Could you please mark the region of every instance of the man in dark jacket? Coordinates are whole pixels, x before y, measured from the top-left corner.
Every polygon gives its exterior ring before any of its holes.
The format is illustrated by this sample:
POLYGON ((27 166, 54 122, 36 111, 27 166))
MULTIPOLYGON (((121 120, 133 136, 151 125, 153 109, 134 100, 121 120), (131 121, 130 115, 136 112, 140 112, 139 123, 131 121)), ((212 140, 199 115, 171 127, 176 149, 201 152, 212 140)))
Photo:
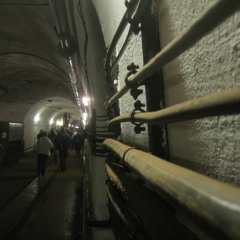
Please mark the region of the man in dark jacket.
POLYGON ((48 138, 52 141, 53 145, 53 149, 52 147, 51 152, 52 159, 54 162, 54 164, 57 164, 57 154, 56 143, 56 139, 57 135, 52 127, 48 135, 48 138))
POLYGON ((80 156, 80 151, 83 144, 83 138, 81 134, 80 135, 80 131, 79 130, 75 136, 74 136, 72 140, 72 144, 75 150, 75 157, 79 158, 80 156))
POLYGON ((57 148, 59 152, 59 156, 61 171, 63 171, 67 170, 67 164, 66 159, 68 155, 68 150, 70 146, 71 142, 71 138, 69 134, 65 131, 64 127, 61 127, 61 129, 58 133, 56 139, 56 148, 57 148))

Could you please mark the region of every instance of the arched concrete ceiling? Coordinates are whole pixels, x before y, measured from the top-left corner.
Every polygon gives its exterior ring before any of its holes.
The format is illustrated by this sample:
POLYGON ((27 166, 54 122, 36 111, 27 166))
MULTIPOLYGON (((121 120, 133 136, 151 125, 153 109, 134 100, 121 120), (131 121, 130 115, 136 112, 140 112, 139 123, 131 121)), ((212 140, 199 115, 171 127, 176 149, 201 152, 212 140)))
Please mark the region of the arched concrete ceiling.
POLYGON ((34 122, 34 117, 38 115, 38 117, 42 120, 43 118, 47 125, 49 124, 51 119, 55 121, 61 116, 66 113, 69 113, 71 121, 75 121, 80 119, 80 111, 77 105, 75 104, 71 101, 58 97, 54 97, 52 98, 46 98, 33 105, 32 106, 28 113, 26 117, 27 118, 33 122, 34 122))
MULTIPOLYGON (((62 106, 66 112, 71 111, 75 108, 75 100, 67 70, 65 59, 58 54, 57 48, 59 41, 58 37, 54 29, 55 26, 50 6, 48 0, 0 0, 0 94, 0 111, 5 113, 0 115, 0 121, 23 121, 26 115, 31 108, 44 99, 49 99, 58 98, 57 108, 62 106)), ((49 111, 55 112, 55 109, 49 107, 49 111)), ((54 105, 54 100, 51 104, 54 105)))

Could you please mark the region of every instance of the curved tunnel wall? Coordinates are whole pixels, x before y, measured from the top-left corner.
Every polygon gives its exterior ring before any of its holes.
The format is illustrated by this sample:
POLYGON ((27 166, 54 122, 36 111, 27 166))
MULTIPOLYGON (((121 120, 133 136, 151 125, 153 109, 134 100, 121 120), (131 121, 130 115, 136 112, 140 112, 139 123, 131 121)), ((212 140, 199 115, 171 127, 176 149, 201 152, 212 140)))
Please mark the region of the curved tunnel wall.
POLYGON ((57 33, 54 29, 55 24, 53 18, 50 6, 48 1, 5 1, 1 2, 0 11, 0 17, 1 21, 0 30, 1 34, 0 43, 0 111, 5 114, 0 114, 0 121, 20 122, 24 123, 24 133, 25 151, 32 149, 36 140, 36 136, 40 129, 49 130, 49 119, 52 113, 56 111, 56 108, 60 108, 66 112, 73 112, 73 115, 79 120, 80 116, 79 109, 76 108, 74 95, 67 70, 67 66, 64 58, 59 55, 57 47, 59 42, 57 33), (40 112, 43 114, 37 123, 34 122, 34 116, 40 112), (50 103, 48 101, 53 99, 59 103, 54 102, 50 103), (50 106, 55 104, 55 107, 50 106))
POLYGON ((28 151, 32 150, 36 143, 36 137, 40 130, 49 131, 52 126, 56 127, 56 120, 64 114, 69 113, 72 119, 76 120, 80 120, 80 113, 78 108, 76 104, 71 101, 58 97, 54 97, 50 98, 46 98, 41 100, 37 103, 33 105, 26 115, 24 121, 24 135, 25 151, 28 151), (54 122, 51 126, 50 119, 54 120, 54 122), (37 115, 38 119, 35 119, 37 115))

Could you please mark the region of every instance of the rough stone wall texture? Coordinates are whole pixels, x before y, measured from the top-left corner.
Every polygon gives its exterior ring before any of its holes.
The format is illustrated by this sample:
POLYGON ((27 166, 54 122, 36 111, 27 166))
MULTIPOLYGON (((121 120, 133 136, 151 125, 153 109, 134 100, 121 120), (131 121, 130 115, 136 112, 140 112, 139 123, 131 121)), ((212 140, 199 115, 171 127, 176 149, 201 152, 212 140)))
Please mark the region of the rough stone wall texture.
MULTIPOLYGON (((235 87, 240 85, 240 11, 229 18, 201 40, 194 46, 176 59, 163 67, 164 75, 165 93, 167 106, 169 106, 185 101, 235 87)), ((215 178, 238 185, 240 185, 240 119, 239 115, 228 116, 210 117, 199 120, 188 121, 180 123, 172 124, 168 125, 170 147, 171 161, 181 164, 215 178)), ((161 47, 165 46, 174 38, 195 18, 206 8, 211 1, 207 0, 184 0, 180 1, 168 0, 158 0, 159 24, 159 31, 161 47)))

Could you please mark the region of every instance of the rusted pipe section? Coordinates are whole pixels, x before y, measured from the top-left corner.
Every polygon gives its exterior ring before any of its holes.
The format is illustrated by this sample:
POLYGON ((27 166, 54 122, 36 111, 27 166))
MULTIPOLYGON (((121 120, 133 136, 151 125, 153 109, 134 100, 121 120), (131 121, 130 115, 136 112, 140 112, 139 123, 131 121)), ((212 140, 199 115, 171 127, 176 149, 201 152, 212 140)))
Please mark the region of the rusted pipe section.
POLYGON ((154 124, 161 124, 170 123, 200 118, 219 115, 224 115, 240 113, 240 88, 233 88, 233 89, 222 91, 222 92, 192 100, 177 104, 159 111, 149 112, 144 112, 125 114, 119 116, 114 118, 108 122, 108 126, 122 122, 134 122, 154 124))
MULTIPOLYGON (((129 82, 133 85, 138 85, 142 83, 146 78, 165 65, 177 57, 196 43, 207 34, 235 12, 240 8, 240 0, 218 0, 211 3, 208 9, 204 11, 201 15, 186 28, 174 39, 164 48, 157 54, 135 74, 129 77, 129 82)), ((114 102, 115 102, 128 92, 129 88, 128 86, 124 85, 116 94, 105 103, 105 107, 107 108, 112 106, 114 102)))
POLYGON ((124 163, 135 171, 160 195, 163 191, 202 219, 223 232, 232 239, 240 239, 240 189, 213 179, 195 172, 176 165, 145 152, 134 148, 112 139, 108 139, 104 141, 104 145, 122 159, 124 155, 124 163))

